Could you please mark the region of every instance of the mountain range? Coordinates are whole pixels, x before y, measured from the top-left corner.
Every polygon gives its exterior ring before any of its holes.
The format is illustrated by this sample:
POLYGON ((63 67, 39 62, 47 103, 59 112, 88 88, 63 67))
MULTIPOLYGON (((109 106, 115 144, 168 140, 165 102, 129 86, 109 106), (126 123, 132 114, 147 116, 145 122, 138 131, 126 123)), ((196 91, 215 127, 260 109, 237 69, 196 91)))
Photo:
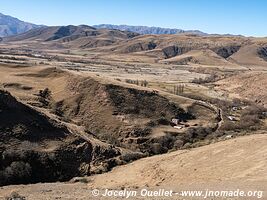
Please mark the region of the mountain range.
POLYGON ((34 28, 42 27, 40 25, 36 25, 31 23, 25 22, 11 16, 5 15, 1 13, 0 14, 0 37, 4 37, 18 34, 26 32, 34 28))
MULTIPOLYGON (((121 25, 105 24, 102 24, 98 25, 94 25, 93 27, 97 29, 114 29, 118 30, 125 31, 133 32, 141 34, 181 34, 185 33, 189 34, 189 33, 193 34, 202 35, 207 35, 207 33, 202 32, 198 30, 185 30, 173 28, 150 27, 146 26, 137 26, 121 25)), ((0 13, 0 37, 4 37, 9 36, 20 34, 28 31, 32 29, 42 27, 42 25, 38 25, 22 21, 18 19, 11 16, 0 13)))
POLYGON ((252 38, 243 36, 206 34, 200 31, 186 31, 179 29, 164 29, 157 27, 132 26, 100 25, 93 26, 83 25, 76 26, 72 25, 64 26, 40 26, 21 21, 15 18, 9 16, 1 15, 2 33, 1 43, 18 42, 25 44, 29 47, 38 49, 42 48, 47 49, 81 49, 85 50, 94 49, 95 52, 101 52, 98 57, 112 54, 116 55, 127 54, 127 59, 135 59, 137 55, 151 60, 154 62, 174 64, 197 64, 208 65, 231 66, 239 66, 243 65, 256 66, 267 66, 267 45, 266 38, 252 38), (38 45, 41 41, 43 46, 38 45))
POLYGON ((207 35, 207 33, 202 32, 198 30, 185 30, 173 28, 165 28, 157 27, 139 26, 121 25, 103 24, 98 25, 92 26, 98 29, 115 29, 123 31, 128 31, 135 32, 141 34, 180 34, 185 33, 189 34, 189 33, 193 34, 202 35, 207 35))
POLYGON ((252 38, 237 36, 215 35, 201 35, 188 33, 180 34, 140 34, 128 31, 124 31, 113 29, 98 29, 94 27, 85 25, 74 26, 73 24, 66 26, 46 26, 33 29, 24 33, 2 38, 1 43, 6 44, 19 42, 29 47, 36 49, 79 49, 85 51, 91 51, 98 52, 98 58, 113 55, 127 55, 127 59, 136 59, 136 57, 141 56, 154 62, 182 65, 187 64, 194 64, 224 66, 240 66, 244 65, 255 66, 267 66, 267 45, 266 38, 252 38), (39 46, 40 42, 42 42, 42 46, 39 46))

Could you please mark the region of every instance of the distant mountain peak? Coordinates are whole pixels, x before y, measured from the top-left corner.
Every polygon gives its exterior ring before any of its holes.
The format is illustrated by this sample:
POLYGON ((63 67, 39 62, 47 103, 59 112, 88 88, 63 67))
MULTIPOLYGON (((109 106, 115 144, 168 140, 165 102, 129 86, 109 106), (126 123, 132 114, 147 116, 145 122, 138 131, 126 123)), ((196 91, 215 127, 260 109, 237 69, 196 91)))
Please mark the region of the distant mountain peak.
POLYGON ((23 33, 32 29, 35 28, 42 27, 39 25, 37 25, 30 23, 22 21, 14 17, 7 15, 2 14, 4 13, 0 13, 0 37, 3 37, 10 36, 18 34, 23 33))
POLYGON ((207 34, 198 30, 185 30, 173 28, 165 28, 157 27, 139 26, 121 25, 104 24, 101 24, 97 25, 92 26, 99 29, 105 28, 106 29, 116 29, 124 31, 128 31, 135 32, 141 34, 178 34, 187 33, 201 35, 207 35, 207 34))

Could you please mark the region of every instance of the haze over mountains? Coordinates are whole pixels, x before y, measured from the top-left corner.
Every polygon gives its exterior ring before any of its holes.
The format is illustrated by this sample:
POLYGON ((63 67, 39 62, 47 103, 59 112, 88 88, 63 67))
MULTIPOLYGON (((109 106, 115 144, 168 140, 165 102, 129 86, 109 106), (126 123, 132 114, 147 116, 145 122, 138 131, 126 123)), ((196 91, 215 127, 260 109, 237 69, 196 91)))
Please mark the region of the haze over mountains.
POLYGON ((201 35, 207 35, 207 33, 202 32, 198 30, 185 30, 173 28, 174 29, 169 28, 153 27, 143 26, 139 26, 121 25, 105 24, 101 24, 99 25, 94 25, 93 27, 100 29, 115 29, 124 31, 128 31, 135 32, 141 34, 174 34, 189 33, 201 35))
POLYGON ((1 13, 0 14, 0 37, 2 37, 14 35, 26 32, 27 31, 31 30, 31 29, 40 27, 40 25, 36 25, 31 23, 25 22, 11 16, 5 15, 1 13))
MULTIPOLYGON (((124 25, 104 24, 100 24, 91 26, 97 29, 113 29, 117 30, 133 32, 144 35, 147 34, 157 34, 155 35, 162 34, 193 34, 203 36, 211 35, 215 36, 218 34, 210 34, 203 32, 199 30, 186 30, 174 28, 151 27, 147 26, 138 26, 124 25)), ((14 17, 0 13, 0 37, 5 37, 20 34, 36 28, 44 27, 44 25, 38 25, 20 20, 14 17)), ((225 36, 232 36, 234 35, 228 34, 222 34, 225 36)))
POLYGON ((138 35, 137 33, 117 30, 103 29, 97 29, 93 27, 85 25, 75 26, 69 25, 67 26, 53 26, 36 28, 29 31, 21 34, 3 38, 3 42, 13 42, 20 41, 28 43, 28 42, 35 41, 43 42, 49 46, 54 45, 60 48, 88 48, 104 46, 108 46, 116 42, 132 38, 138 35))
MULTIPOLYGON (((185 30, 173 28, 150 27, 146 26, 137 26, 121 25, 105 24, 101 24, 92 26, 98 29, 115 29, 123 31, 128 31, 137 33, 142 34, 177 34, 190 33, 200 35, 207 35, 207 33, 202 32, 198 30, 185 30)), ((3 37, 10 36, 26 32, 30 30, 35 28, 42 27, 41 25, 38 25, 22 21, 16 18, 0 13, 0 37, 3 37)))

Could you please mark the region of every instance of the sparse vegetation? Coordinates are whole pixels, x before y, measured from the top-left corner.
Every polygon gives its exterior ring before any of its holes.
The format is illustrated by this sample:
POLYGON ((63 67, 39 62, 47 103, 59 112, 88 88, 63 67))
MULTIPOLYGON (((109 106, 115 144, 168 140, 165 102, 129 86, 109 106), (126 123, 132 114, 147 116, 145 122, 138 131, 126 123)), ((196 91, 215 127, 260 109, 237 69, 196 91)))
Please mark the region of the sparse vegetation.
POLYGON ((51 90, 50 92, 49 88, 45 88, 44 90, 40 90, 38 94, 39 100, 42 105, 42 106, 47 107, 48 107, 51 99, 51 90))
POLYGON ((120 156, 120 159, 126 162, 126 163, 131 162, 137 160, 146 156, 145 154, 138 152, 133 152, 131 153, 127 153, 120 156))
POLYGON ((232 121, 226 120, 222 127, 221 126, 221 130, 228 131, 239 131, 243 130, 247 131, 249 130, 251 131, 256 130, 260 128, 262 124, 261 120, 266 118, 266 115, 265 117, 264 112, 266 112, 266 108, 256 105, 252 104, 247 106, 242 110, 241 109, 239 120, 237 121, 232 121))
POLYGON ((78 180, 80 181, 79 182, 86 184, 90 182, 89 181, 87 178, 82 178, 78 180))
POLYGON ((142 81, 136 80, 126 79, 125 82, 131 84, 139 85, 143 87, 148 87, 148 82, 145 80, 140 80, 142 81))
POLYGON ((178 84, 180 85, 175 85, 173 91, 174 94, 178 95, 183 93, 184 91, 185 85, 183 84, 178 84))
POLYGON ((13 192, 9 195, 11 196, 5 197, 5 200, 26 200, 26 197, 21 195, 20 194, 16 192, 13 192))
POLYGON ((41 98, 48 99, 51 97, 51 90, 50 92, 49 88, 45 88, 44 90, 40 90, 39 93, 39 95, 41 98))
POLYGON ((201 84, 209 83, 214 82, 219 80, 219 76, 216 74, 214 73, 205 78, 196 78, 192 80, 192 83, 201 84))
POLYGON ((31 178, 32 171, 31 167, 29 163, 25 163, 21 161, 15 161, 11 163, 10 166, 6 167, 3 171, 0 171, 0 176, 1 178, 0 185, 10 184, 11 183, 16 184, 20 184, 25 182, 25 180, 30 180, 31 178))

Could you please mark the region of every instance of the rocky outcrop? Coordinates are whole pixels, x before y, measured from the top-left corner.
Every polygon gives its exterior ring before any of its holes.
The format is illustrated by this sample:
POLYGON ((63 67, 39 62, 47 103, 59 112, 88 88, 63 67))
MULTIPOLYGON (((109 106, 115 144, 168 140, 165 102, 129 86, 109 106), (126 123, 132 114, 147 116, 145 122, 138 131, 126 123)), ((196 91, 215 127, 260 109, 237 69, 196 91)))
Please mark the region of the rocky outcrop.
POLYGON ((153 42, 142 42, 144 43, 139 42, 137 43, 131 44, 120 50, 119 49, 120 53, 131 53, 135 52, 146 51, 155 49, 157 45, 153 42))
POLYGON ((266 47, 262 47, 258 49, 258 53, 260 57, 266 61, 267 61, 267 45, 266 47))
POLYGON ((227 58, 234 54, 235 53, 239 50, 241 46, 224 46, 226 47, 221 47, 213 49, 215 53, 216 53, 220 56, 226 59, 227 58))
POLYGON ((169 46, 162 49, 162 50, 165 56, 165 58, 170 58, 175 56, 180 55, 189 51, 190 51, 190 48, 184 47, 173 46, 169 46))

